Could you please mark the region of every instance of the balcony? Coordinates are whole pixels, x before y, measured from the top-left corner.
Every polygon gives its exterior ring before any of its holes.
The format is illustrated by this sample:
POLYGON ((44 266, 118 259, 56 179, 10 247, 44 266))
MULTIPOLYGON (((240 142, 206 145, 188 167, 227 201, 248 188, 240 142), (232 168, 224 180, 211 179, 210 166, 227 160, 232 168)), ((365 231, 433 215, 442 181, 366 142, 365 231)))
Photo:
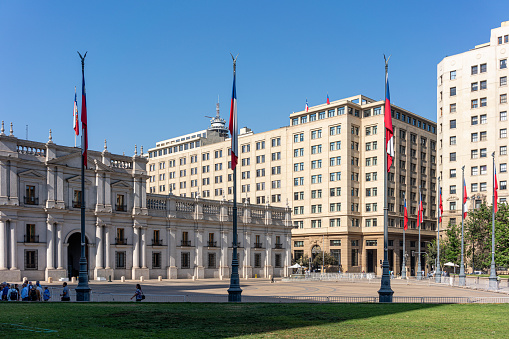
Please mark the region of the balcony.
POLYGON ((115 245, 127 245, 127 238, 115 238, 115 245))
POLYGON ((191 241, 189 240, 182 240, 181 242, 181 246, 191 247, 191 241))
MULTIPOLYGON (((237 242, 237 247, 241 247, 241 243, 239 242, 237 242)), ((233 241, 231 246, 233 249, 234 245, 234 244, 233 241)))
POLYGON ((262 243, 254 243, 254 248, 263 248, 262 243))
POLYGON ((72 207, 75 208, 81 208, 82 204, 81 206, 81 201, 77 201, 73 200, 72 203, 72 207))
POLYGON ((27 243, 39 243, 39 235, 24 235, 24 242, 27 243))
POLYGON ((152 246, 163 246, 163 244, 162 239, 152 239, 152 246))
POLYGON ((115 207, 115 211, 122 212, 127 212, 127 206, 125 204, 121 205, 117 205, 116 203, 115 207))
POLYGON ((275 249, 282 249, 283 247, 284 246, 280 243, 276 243, 275 245, 275 249))
POLYGON ((24 197, 24 204, 27 205, 39 205, 38 198, 31 196, 27 197, 24 197))
POLYGON ((217 247, 217 241, 208 241, 207 244, 208 247, 217 247))

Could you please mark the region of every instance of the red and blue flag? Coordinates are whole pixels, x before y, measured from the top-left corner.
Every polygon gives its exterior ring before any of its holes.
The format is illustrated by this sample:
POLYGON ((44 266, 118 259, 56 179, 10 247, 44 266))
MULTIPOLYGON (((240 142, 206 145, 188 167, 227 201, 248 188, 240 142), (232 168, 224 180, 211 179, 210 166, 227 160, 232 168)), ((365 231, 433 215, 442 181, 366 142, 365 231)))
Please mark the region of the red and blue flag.
POLYGON ((238 131, 237 112, 237 108, 236 85, 236 75, 234 71, 233 86, 231 104, 230 116, 229 125, 229 129, 231 136, 231 167, 234 171, 238 162, 238 131))
POLYGON ((393 160, 395 154, 394 149, 393 127, 392 122, 391 109, 389 88, 388 75, 388 71, 386 74, 386 93, 384 113, 384 117, 386 133, 386 137, 387 165, 387 172, 390 172, 390 170, 393 160))

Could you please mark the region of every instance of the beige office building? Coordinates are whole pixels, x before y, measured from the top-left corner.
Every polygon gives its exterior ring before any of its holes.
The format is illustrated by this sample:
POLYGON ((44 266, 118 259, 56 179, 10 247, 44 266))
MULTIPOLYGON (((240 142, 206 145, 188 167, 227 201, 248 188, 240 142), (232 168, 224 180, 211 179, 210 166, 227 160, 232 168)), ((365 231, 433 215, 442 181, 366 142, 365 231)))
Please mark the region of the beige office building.
POLYGON ((508 72, 507 63, 509 55, 509 21, 505 21, 499 27, 491 30, 490 41, 463 53, 444 58, 437 66, 437 109, 439 152, 439 169, 442 180, 444 207, 444 226, 450 222, 461 224, 462 172, 463 165, 468 198, 468 208, 473 209, 484 201, 491 205, 493 190, 493 160, 491 156, 494 151, 499 185, 499 200, 504 203, 508 197, 507 188, 507 154, 508 138, 507 133, 509 126, 507 115, 508 108, 507 101, 508 88, 507 83, 508 72))
MULTIPOLYGON (((379 262, 383 257, 383 220, 384 130, 383 101, 377 101, 359 95, 308 108, 308 112, 303 111, 290 114, 290 126, 255 134, 247 128, 241 128, 239 139, 239 164, 237 168, 238 201, 242 203, 289 206, 293 213, 292 250, 293 258, 312 256, 323 248, 339 259, 343 271, 381 273, 379 262)), ((406 239, 407 265, 410 274, 417 269, 417 237, 416 220, 419 186, 421 186, 424 205, 424 226, 422 230, 422 250, 425 251, 425 243, 435 237, 436 191, 436 124, 399 107, 393 106, 393 116, 396 156, 389 178, 389 260, 391 268, 399 273, 402 260, 403 206, 406 193, 410 224, 406 239)), ((149 151, 148 191, 154 193, 172 193, 177 195, 229 200, 233 199, 233 184, 228 155, 231 142, 219 114, 212 120, 210 129, 162 141, 149 151)))

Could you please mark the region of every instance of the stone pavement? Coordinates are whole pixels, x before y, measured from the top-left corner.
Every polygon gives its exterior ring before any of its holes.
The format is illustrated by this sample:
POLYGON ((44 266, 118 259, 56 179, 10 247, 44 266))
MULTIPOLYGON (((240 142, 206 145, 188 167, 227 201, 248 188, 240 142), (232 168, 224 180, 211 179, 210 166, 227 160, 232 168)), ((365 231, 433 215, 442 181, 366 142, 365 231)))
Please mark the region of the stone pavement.
MULTIPOLYGON (((370 282, 359 280, 354 282, 344 281, 313 281, 305 280, 284 282, 277 279, 275 283, 271 283, 268 279, 257 279, 241 280, 240 284, 245 296, 378 296, 377 292, 380 287, 380 280, 376 279, 370 282)), ((209 279, 199 280, 177 279, 179 280, 165 280, 161 282, 154 280, 150 280, 142 282, 130 280, 123 283, 118 281, 110 282, 101 282, 91 281, 90 286, 94 293, 134 294, 135 284, 140 283, 145 294, 150 295, 202 295, 206 294, 215 295, 226 295, 230 280, 209 279)), ((394 296, 431 297, 509 297, 508 294, 455 287, 442 284, 438 285, 424 281, 411 280, 407 282, 397 279, 391 281, 391 286, 394 291, 394 296)), ((61 282, 49 284, 42 283, 43 286, 51 286, 53 291, 58 292, 61 282)), ((69 288, 73 289, 78 285, 69 283, 69 288)))

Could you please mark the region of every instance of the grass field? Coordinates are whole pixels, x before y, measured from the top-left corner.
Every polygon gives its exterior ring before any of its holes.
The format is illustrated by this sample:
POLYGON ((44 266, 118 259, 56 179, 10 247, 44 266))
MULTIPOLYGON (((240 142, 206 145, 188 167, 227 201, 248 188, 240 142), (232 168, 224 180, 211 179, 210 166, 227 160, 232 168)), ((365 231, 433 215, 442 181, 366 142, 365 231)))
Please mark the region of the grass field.
POLYGON ((488 337, 509 337, 509 304, 434 305, 426 304, 261 304, 141 303, 91 303, 87 304, 71 303, 20 303, 0 302, 0 334, 2 338, 36 337, 115 338, 119 337, 215 338, 237 337, 268 338, 321 338, 344 337, 451 337, 471 338, 488 337))

